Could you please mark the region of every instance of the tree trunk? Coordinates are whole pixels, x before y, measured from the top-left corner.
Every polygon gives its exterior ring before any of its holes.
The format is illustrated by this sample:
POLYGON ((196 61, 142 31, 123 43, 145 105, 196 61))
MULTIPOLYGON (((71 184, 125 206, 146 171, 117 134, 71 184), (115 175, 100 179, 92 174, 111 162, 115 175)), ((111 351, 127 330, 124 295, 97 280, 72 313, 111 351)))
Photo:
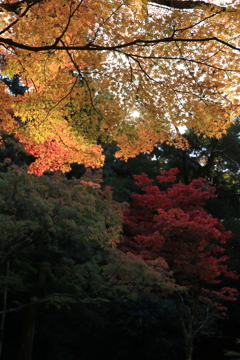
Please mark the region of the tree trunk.
MULTIPOLYGON (((3 313, 0 327, 0 357, 1 359, 2 352, 2 348, 4 332, 5 319, 6 315, 7 314, 3 313)), ((7 299, 8 287, 7 283, 4 290, 3 301, 3 311, 6 311, 7 307, 7 299)), ((10 269, 10 259, 7 263, 6 272, 6 276, 7 280, 8 280, 10 269)))
POLYGON ((192 360, 193 350, 194 333, 193 326, 193 322, 197 303, 197 299, 195 299, 195 301, 191 309, 184 304, 184 308, 187 310, 189 318, 188 319, 188 324, 185 324, 184 317, 181 309, 180 300, 181 298, 181 302, 184 303, 184 302, 180 294, 176 294, 178 295, 175 298, 175 302, 179 319, 183 333, 185 341, 186 356, 186 360, 192 360))
POLYGON ((32 358, 32 352, 34 336, 35 327, 36 311, 36 304, 33 305, 29 306, 26 310, 25 315, 23 321, 22 332, 20 338, 20 339, 19 360, 31 360, 32 358))
POLYGON ((185 339, 186 341, 186 360, 192 360, 193 350, 193 338, 191 334, 187 334, 189 335, 187 339, 185 339))

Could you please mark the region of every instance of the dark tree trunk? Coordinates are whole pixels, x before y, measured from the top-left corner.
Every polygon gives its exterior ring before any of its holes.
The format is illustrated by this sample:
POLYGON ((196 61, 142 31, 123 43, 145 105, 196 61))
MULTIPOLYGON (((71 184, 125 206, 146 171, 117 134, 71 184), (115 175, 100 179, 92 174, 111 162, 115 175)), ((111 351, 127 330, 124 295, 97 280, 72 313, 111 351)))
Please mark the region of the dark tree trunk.
MULTIPOLYGON (((0 328, 0 357, 1 359, 2 351, 3 339, 4 333, 4 329, 5 323, 6 313, 3 313, 2 316, 0 328)), ((6 285, 4 290, 3 301, 3 311, 6 311, 7 307, 7 302, 8 286, 6 285)), ((6 276, 7 280, 8 280, 10 269, 10 261, 7 262, 6 272, 6 276)))
POLYGON ((175 302, 179 320, 183 333, 185 341, 186 356, 186 360, 192 360, 193 354, 193 349, 195 336, 200 332, 207 322, 209 317, 209 309, 207 305, 206 312, 206 316, 205 318, 198 327, 194 330, 194 320, 196 315, 196 311, 198 304, 199 298, 201 294, 202 290, 200 286, 194 298, 194 300, 191 307, 189 307, 185 304, 181 294, 176 294, 175 298, 175 302), (185 324, 184 317, 181 306, 183 306, 187 312, 188 314, 188 319, 185 324))
POLYGON ((192 360, 193 350, 193 338, 192 334, 187 334, 189 335, 187 339, 186 340, 186 360, 192 360))
POLYGON ((34 336, 35 327, 36 311, 36 305, 30 305, 25 311, 25 315, 23 320, 22 331, 20 338, 20 339, 19 360, 31 360, 32 358, 32 352, 34 336))
POLYGON ((187 325, 185 322, 180 303, 180 298, 182 303, 183 302, 184 302, 179 293, 175 298, 175 302, 177 310, 178 315, 183 333, 185 341, 186 360, 192 360, 193 352, 193 346, 195 333, 193 329, 193 323, 195 315, 196 308, 198 301, 198 295, 196 298, 191 308, 190 308, 185 305, 184 306, 188 313, 188 318, 187 325))

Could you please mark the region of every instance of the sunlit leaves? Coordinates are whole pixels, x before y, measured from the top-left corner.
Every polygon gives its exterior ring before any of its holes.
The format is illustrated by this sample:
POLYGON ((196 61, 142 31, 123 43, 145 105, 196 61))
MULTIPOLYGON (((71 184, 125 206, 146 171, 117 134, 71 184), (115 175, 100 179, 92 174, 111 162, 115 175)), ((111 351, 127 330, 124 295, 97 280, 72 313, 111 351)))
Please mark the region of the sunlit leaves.
MULTIPOLYGON (((71 134, 72 147, 79 140, 90 147, 100 139, 110 141, 114 140, 119 143, 120 149, 117 155, 125 159, 142 151, 150 151, 157 142, 169 141, 185 146, 184 141, 175 130, 176 126, 186 125, 195 129, 196 133, 205 133, 209 136, 221 136, 229 125, 231 116, 237 115, 239 104, 237 89, 239 80, 238 59, 239 55, 238 44, 238 5, 233 4, 227 8, 202 2, 184 2, 185 8, 180 9, 180 3, 166 3, 164 7, 157 6, 158 1, 149 4, 145 1, 124 1, 120 0, 108 1, 81 0, 77 1, 50 0, 48 1, 26 2, 16 11, 7 11, 3 4, 4 11, 0 15, 2 54, 2 68, 6 75, 18 74, 29 89, 27 94, 20 99, 15 99, 11 106, 17 116, 21 117, 23 124, 21 132, 38 144, 60 136, 57 129, 61 127, 62 118, 68 122, 68 129, 63 130, 71 134), (131 119, 132 108, 137 108, 140 114, 138 118, 131 119)), ((100 165, 99 158, 92 160, 92 165, 100 165)), ((66 163, 71 159, 64 156, 62 161, 66 163)), ((81 155, 75 162, 83 161, 81 155)), ((89 165, 89 159, 84 164, 89 165)))

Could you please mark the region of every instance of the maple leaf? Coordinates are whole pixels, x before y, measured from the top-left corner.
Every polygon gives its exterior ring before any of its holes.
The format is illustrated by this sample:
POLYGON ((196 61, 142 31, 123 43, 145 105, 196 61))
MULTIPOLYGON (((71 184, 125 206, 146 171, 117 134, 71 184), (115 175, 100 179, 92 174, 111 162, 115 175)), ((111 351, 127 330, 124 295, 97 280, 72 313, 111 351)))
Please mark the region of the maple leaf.
MULTIPOLYGON (((30 138, 32 143, 43 144, 50 138, 57 136, 58 123, 61 129, 63 118, 68 124, 68 133, 72 132, 73 149, 78 141, 85 146, 79 146, 79 151, 84 150, 81 156, 76 156, 76 162, 97 165, 101 164, 98 145, 99 140, 116 141, 120 147, 117 156, 126 159, 144 151, 151 151, 156 143, 167 141, 178 146, 186 147, 187 143, 179 131, 179 126, 190 126, 198 133, 220 137, 231 123, 231 119, 239 113, 239 104, 237 88, 239 81, 239 48, 236 41, 239 33, 238 25, 239 5, 234 2, 225 7, 216 2, 202 1, 156 0, 152 2, 137 0, 131 1, 115 0, 110 2, 105 0, 74 1, 58 0, 43 1, 35 0, 19 1, 10 0, 1 2, 0 25, 0 64, 2 73, 6 76, 20 75, 23 83, 28 89, 24 96, 10 99, 10 108, 8 95, 3 87, 0 88, 2 99, 2 112, 1 116, 5 129, 11 130, 15 127, 17 133, 19 122, 14 121, 7 114, 8 109, 14 109, 14 115, 21 118, 21 133, 30 138), (130 116, 135 108, 139 114, 138 118, 130 116)), ((69 146, 70 136, 67 142, 61 145, 67 149, 63 153, 61 170, 67 169, 73 156, 66 156, 66 152, 70 154, 69 146)))
POLYGON ((236 273, 227 269, 226 263, 228 258, 222 245, 232 236, 231 232, 225 230, 220 221, 208 214, 204 206, 206 200, 214 196, 215 190, 208 181, 201 178, 194 180, 188 185, 174 183, 178 169, 174 168, 168 171, 164 171, 157 178, 160 184, 163 182, 170 183, 170 187, 163 191, 157 186, 151 185, 152 181, 145 173, 134 177, 137 181, 137 185, 141 186, 142 194, 132 194, 132 200, 130 206, 124 213, 125 222, 128 227, 128 232, 125 236, 125 243, 119 245, 123 252, 129 252, 146 261, 160 259, 166 262, 176 284, 183 286, 186 294, 180 294, 179 290, 175 290, 175 300, 179 318, 185 338, 187 359, 192 359, 193 340, 196 334, 208 320, 208 315, 197 329, 194 328, 194 320, 197 315, 197 307, 200 303, 204 304, 223 313, 222 301, 233 301, 237 299, 237 290, 230 287, 221 287, 220 283, 224 277, 229 278, 239 278, 236 273), (184 301, 184 309, 188 307, 189 317, 187 325, 184 320, 181 304, 184 297, 191 298, 189 306, 184 301))

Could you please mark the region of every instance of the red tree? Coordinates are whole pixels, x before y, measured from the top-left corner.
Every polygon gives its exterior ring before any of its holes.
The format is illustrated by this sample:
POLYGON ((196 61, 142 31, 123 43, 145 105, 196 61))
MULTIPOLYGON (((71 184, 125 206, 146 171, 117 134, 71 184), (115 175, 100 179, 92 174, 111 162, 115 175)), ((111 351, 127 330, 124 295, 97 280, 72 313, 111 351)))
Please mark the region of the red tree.
POLYGON ((212 217, 204 208, 205 200, 214 197, 215 189, 209 182, 202 178, 194 180, 188 185, 180 183, 174 184, 179 169, 174 168, 169 171, 163 171, 161 176, 156 177, 160 183, 169 183, 167 190, 161 191, 158 186, 152 186, 152 180, 145 174, 134 176, 142 190, 143 194, 133 194, 131 207, 125 211, 125 221, 129 228, 129 234, 126 238, 122 250, 131 252, 145 260, 164 259, 172 272, 177 285, 182 285, 184 292, 175 291, 174 296, 177 310, 186 342, 186 360, 192 359, 194 337, 200 331, 207 321, 210 308, 219 310, 223 313, 225 309, 221 304, 221 300, 235 300, 237 293, 236 289, 219 285, 224 277, 236 278, 236 273, 227 270, 226 261, 228 257, 222 253, 226 250, 222 247, 231 236, 231 231, 225 231, 221 222, 217 219, 212 217), (198 307, 202 303, 206 303, 206 318, 196 328, 195 324, 198 307), (187 323, 185 315, 186 309, 188 314, 187 323))

